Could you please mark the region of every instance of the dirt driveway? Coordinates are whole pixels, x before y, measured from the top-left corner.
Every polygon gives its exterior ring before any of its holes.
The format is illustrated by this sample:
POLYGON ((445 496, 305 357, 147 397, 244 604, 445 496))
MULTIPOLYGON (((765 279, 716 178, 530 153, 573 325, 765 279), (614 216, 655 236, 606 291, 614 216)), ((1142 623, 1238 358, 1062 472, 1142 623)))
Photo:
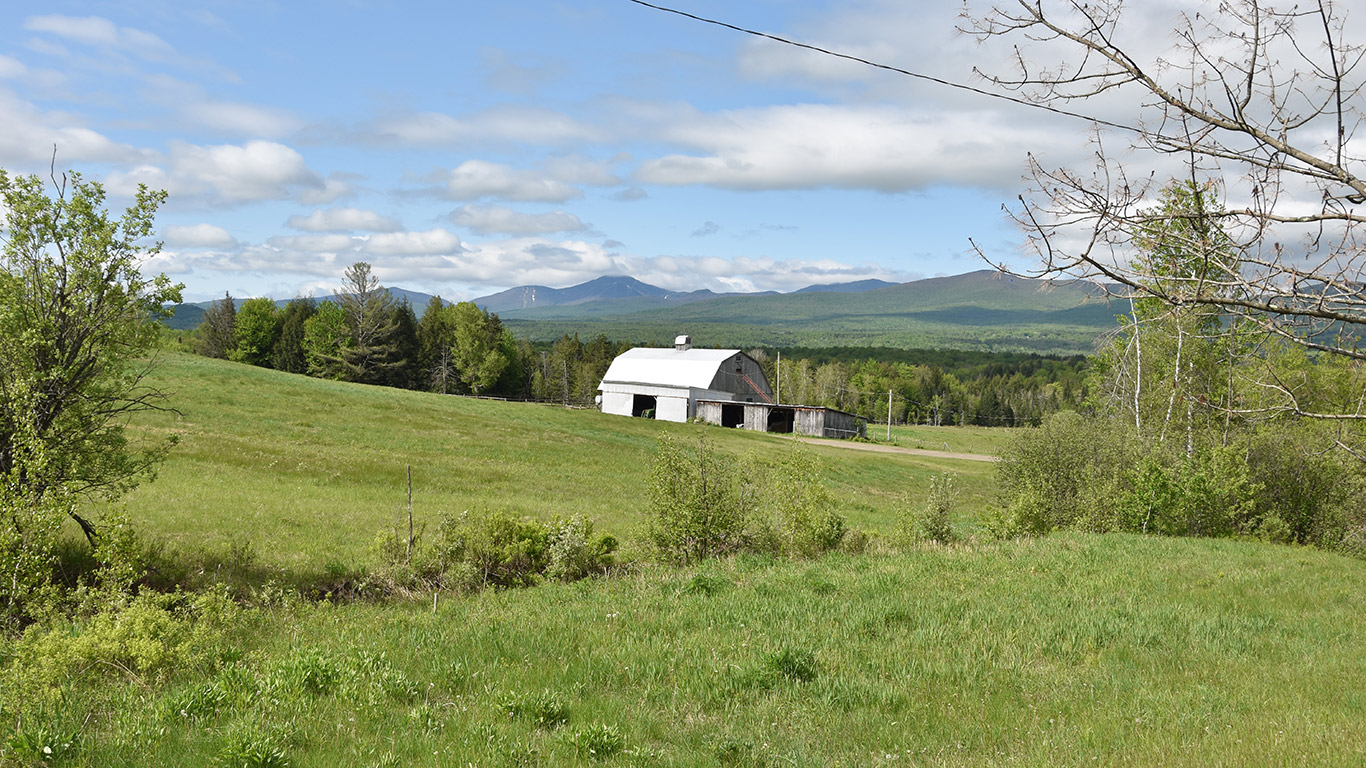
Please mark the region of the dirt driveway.
POLYGON ((896 453, 923 456, 930 458, 936 458, 988 462, 997 462, 998 457, 988 455, 908 448, 897 446, 841 440, 810 438, 802 438, 808 442, 815 444, 881 453, 896 453))

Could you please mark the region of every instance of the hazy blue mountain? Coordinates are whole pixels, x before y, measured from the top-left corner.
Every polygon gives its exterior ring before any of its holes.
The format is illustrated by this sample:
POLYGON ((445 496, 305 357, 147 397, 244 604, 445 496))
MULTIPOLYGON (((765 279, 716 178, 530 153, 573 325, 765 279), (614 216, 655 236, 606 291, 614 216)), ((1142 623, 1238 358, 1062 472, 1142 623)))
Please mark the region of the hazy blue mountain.
POLYGON ((857 293, 899 285, 897 283, 876 279, 867 279, 858 281, 826 284, 813 284, 793 292, 796 293, 828 292, 841 293, 857 293))

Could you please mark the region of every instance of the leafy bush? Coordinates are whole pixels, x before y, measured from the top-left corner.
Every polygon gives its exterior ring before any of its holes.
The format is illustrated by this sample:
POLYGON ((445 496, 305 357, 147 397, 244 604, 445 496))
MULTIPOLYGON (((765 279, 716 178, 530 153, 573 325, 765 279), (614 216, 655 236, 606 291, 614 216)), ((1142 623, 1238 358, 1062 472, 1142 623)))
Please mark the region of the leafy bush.
POLYGON ((32 625, 14 645, 14 669, 23 670, 27 683, 39 687, 54 687, 75 676, 104 674, 122 668, 145 678, 158 678, 186 668, 213 666, 230 650, 228 631, 235 627, 241 610, 223 595, 211 592, 192 595, 143 593, 124 607, 104 611, 87 618, 60 623, 48 627, 32 625))
POLYGON ((951 516, 959 495, 957 484, 957 475, 953 473, 941 473, 932 477, 926 500, 912 520, 913 531, 916 538, 927 541, 934 541, 946 544, 951 543, 957 539, 957 535, 952 526, 951 516))
POLYGON ((649 538, 661 556, 670 561, 687 563, 742 551, 749 547, 751 540, 750 528, 754 492, 737 471, 736 462, 729 457, 718 456, 704 438, 699 438, 696 452, 688 452, 668 435, 660 439, 656 455, 651 467, 649 484, 650 514, 649 538))
POLYGON ((581 518, 547 523, 528 519, 516 519, 504 511, 478 516, 466 512, 441 519, 434 549, 434 567, 439 570, 439 581, 447 585, 471 589, 486 586, 514 587, 534 585, 546 577, 572 580, 603 572, 612 564, 618 541, 610 535, 593 536, 593 523, 581 518))
POLYGON ((553 525, 547 556, 546 576, 561 581, 572 581, 602 573, 611 566, 618 543, 615 537, 606 534, 593 538, 593 522, 581 517, 574 517, 567 521, 553 525))
POLYGON ((752 456, 742 459, 716 455, 703 435, 699 437, 697 451, 686 451, 671 436, 662 438, 650 473, 650 540, 661 557, 671 562, 686 563, 744 552, 811 557, 839 548, 847 533, 845 518, 837 512, 835 498, 821 481, 819 460, 799 443, 777 460, 764 460, 752 456))

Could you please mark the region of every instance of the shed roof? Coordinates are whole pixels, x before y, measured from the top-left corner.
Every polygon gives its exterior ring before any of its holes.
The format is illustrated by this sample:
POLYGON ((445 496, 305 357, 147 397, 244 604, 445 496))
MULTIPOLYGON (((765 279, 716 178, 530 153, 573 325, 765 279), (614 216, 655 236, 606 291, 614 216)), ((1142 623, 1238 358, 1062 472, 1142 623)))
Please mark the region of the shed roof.
POLYGON ((604 377, 603 383, 632 383, 695 388, 709 388, 715 379, 721 364, 738 354, 740 350, 653 348, 635 348, 623 353, 614 359, 604 377))

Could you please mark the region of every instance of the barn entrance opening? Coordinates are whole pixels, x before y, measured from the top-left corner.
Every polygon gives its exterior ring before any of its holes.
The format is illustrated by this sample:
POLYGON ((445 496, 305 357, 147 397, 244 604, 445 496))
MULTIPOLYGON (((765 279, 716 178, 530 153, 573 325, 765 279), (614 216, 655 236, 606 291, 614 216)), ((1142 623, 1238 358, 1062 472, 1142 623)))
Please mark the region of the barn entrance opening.
POLYGON ((744 422, 744 406, 739 404, 723 404, 721 407, 721 426, 728 428, 734 428, 743 426, 744 422))
POLYGON ((767 431, 773 433, 790 433, 794 432, 795 413, 794 409, 774 407, 770 411, 768 418, 767 431))
POLYGON ((636 394, 633 396, 632 417, 640 417, 654 419, 657 407, 657 401, 655 396, 636 394))

